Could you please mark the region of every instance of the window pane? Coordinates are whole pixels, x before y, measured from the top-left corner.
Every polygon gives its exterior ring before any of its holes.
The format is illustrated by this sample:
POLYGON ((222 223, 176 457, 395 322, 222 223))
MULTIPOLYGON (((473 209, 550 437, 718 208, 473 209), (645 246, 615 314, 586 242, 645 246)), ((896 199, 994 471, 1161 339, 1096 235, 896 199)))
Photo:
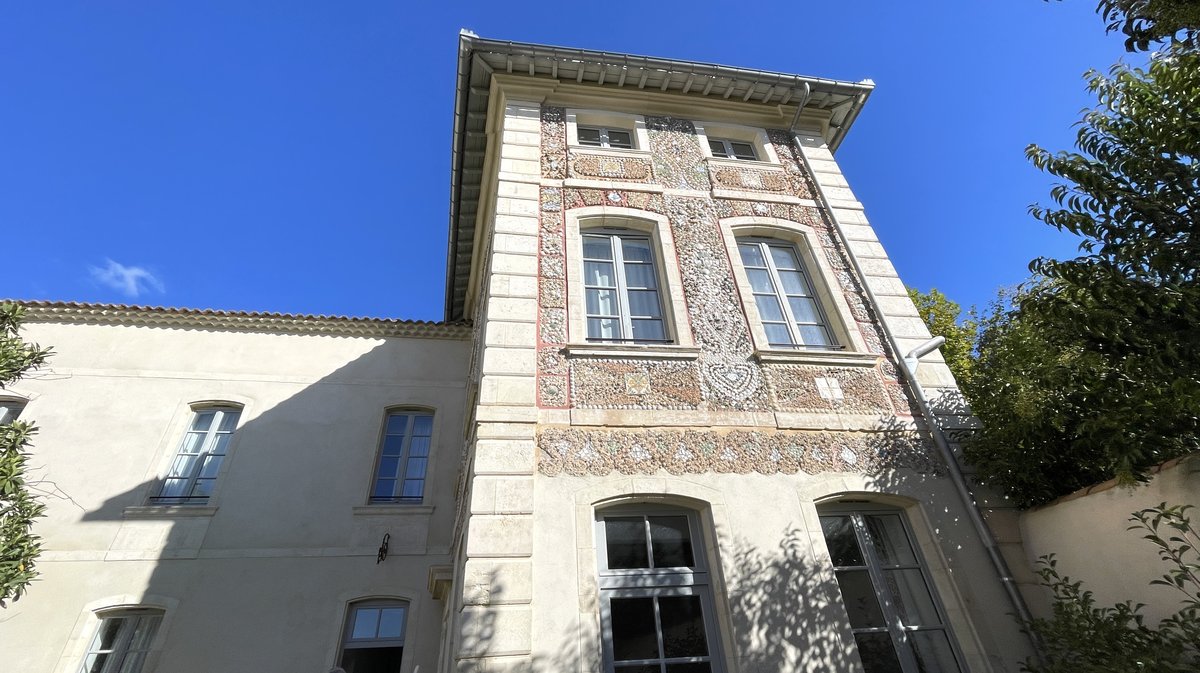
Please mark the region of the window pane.
POLYGON ((413 432, 414 436, 427 437, 431 436, 432 432, 432 423, 433 417, 428 415, 422 415, 420 416, 415 416, 413 420, 413 432))
POLYGON ((648 659, 655 659, 659 658, 653 598, 612 598, 610 604, 614 657, 616 661, 648 659))
POLYGON ((382 478, 393 478, 398 476, 399 463, 400 459, 398 456, 382 456, 380 462, 378 476, 382 478))
POLYGON ((771 279, 769 272, 764 269, 747 269, 747 274, 752 290, 757 293, 775 293, 774 285, 771 279))
POLYGON ((608 132, 609 145, 610 147, 631 149, 633 147, 630 132, 609 129, 608 132))
POLYGON ((788 297, 789 307, 797 321, 803 323, 824 323, 820 314, 815 301, 812 299, 801 297, 788 297))
POLYGON ((85 661, 83 670, 87 673, 100 673, 103 671, 109 655, 104 652, 99 654, 89 654, 85 661))
POLYGON ((577 127, 578 139, 580 145, 599 146, 601 143, 600 129, 596 128, 577 127))
POLYGON ((612 260, 611 238, 605 236, 583 236, 583 253, 585 258, 604 260, 612 260))
POLYGON ((629 302, 629 309, 631 317, 661 317, 661 310, 659 305, 658 294, 657 290, 630 290, 628 294, 629 302))
POLYGON ((117 636, 125 622, 127 618, 117 617, 103 619, 94 642, 90 649, 93 651, 111 651, 117 640, 117 636))
POLYGON ((742 243, 738 246, 744 266, 752 266, 765 267, 766 263, 761 251, 761 247, 757 244, 747 243, 742 243))
POLYGON ((830 516, 821 518, 821 523, 832 562, 836 566, 852 566, 865 565, 850 516, 830 516))
POLYGON ((389 435, 385 437, 382 451, 382 455, 389 456, 398 456, 402 454, 405 438, 403 435, 389 435))
POLYGON ((584 281, 586 285, 592 286, 615 287, 615 277, 613 273, 613 265, 609 262, 591 262, 589 261, 584 263, 584 281))
POLYGON ((134 628, 134 632, 129 644, 130 650, 148 650, 161 618, 156 615, 147 615, 138 618, 134 628))
POLYGON ((781 321, 785 320, 779 300, 773 295, 755 295, 756 305, 758 309, 760 317, 763 321, 781 321))
POLYGON ((407 480, 403 482, 401 496, 404 498, 418 499, 422 497, 423 493, 423 480, 407 480))
POLYGON ((628 288, 648 288, 652 289, 657 287, 657 281, 653 265, 640 263, 627 263, 625 266, 625 275, 628 288))
POLYGON ((832 345, 832 343, 823 327, 818 325, 797 325, 802 343, 812 346, 823 346, 832 345))
POLYGON ((611 517, 605 519, 605 530, 608 567, 614 569, 650 568, 647 550, 645 525, 642 517, 611 517))
POLYGON ((865 519, 870 539, 874 545, 883 565, 916 565, 917 561, 907 537, 903 523, 897 515, 865 515, 865 519))
POLYGON ((146 656, 146 652, 131 652, 126 655, 117 673, 140 673, 146 656))
POLYGON ((813 294, 809 285, 801 272, 793 270, 784 270, 779 272, 779 274, 785 294, 809 296, 813 294))
POLYGON ((631 238, 622 238, 622 253, 625 261, 652 262, 653 258, 649 240, 645 239, 631 238))
POLYGON ((415 436, 410 440, 409 453, 411 457, 423 457, 428 456, 429 452, 430 440, 428 436, 415 436))
POLYGON ((388 417, 386 432, 389 435, 403 435, 407 432, 407 428, 409 417, 405 414, 393 414, 388 417))
POLYGON ((593 339, 617 339, 621 337, 620 324, 617 319, 604 319, 588 318, 588 338, 593 339))
POLYGON ((700 597, 696 596, 676 596, 658 598, 661 621, 664 653, 665 658, 699 656, 707 656, 708 652, 700 597))
POLYGON ((210 453, 223 455, 227 452, 227 448, 232 436, 229 434, 217 434, 210 449, 210 453))
POLYGON ((194 484, 191 493, 187 495, 194 497, 203 497, 205 498, 211 495, 214 485, 214 479, 198 479, 194 484))
POLYGON ((885 623, 873 585, 866 570, 851 570, 849 571, 837 571, 836 575, 846 609, 853 628, 883 627, 885 623))
POLYGON ((197 464, 198 456, 194 454, 184 454, 176 457, 168 476, 175 477, 190 477, 197 464))
POLYGON ((356 608, 354 619, 354 623, 350 639, 372 639, 376 637, 379 622, 380 610, 376 608, 356 608))
POLYGON ((730 144, 734 153, 737 158, 748 159, 752 160, 757 158, 755 151, 752 145, 746 143, 732 142, 730 144))
POLYGON ((201 468, 200 475, 201 478, 216 478, 218 472, 222 461, 222 456, 213 455, 205 458, 203 467, 201 468))
POLYGON ((422 479, 425 477, 427 458, 410 458, 408 462, 405 475, 407 479, 422 479))
POLYGON ((203 433, 192 432, 188 432, 185 437, 180 449, 180 453, 188 453, 193 454, 197 453, 202 449, 204 441, 207 435, 203 433))
POLYGON ((635 665, 621 666, 616 666, 615 669, 616 673, 661 673, 661 669, 659 665, 655 664, 633 664, 635 665))
POLYGON ((372 497, 377 498, 391 498, 394 494, 396 480, 392 479, 378 479, 376 482, 372 497))
POLYGON ((904 570, 883 570, 885 586, 903 625, 908 626, 923 626, 940 625, 940 621, 933 603, 932 597, 926 585, 921 571, 917 569, 908 569, 904 570))
POLYGON ((211 425, 216 413, 215 411, 210 410, 208 411, 204 411, 196 412, 191 429, 195 431, 202 432, 207 431, 211 425))
POLYGON ((632 327, 633 339, 636 341, 666 341, 666 336, 663 321, 655 319, 636 319, 632 321, 632 327))
POLYGON ((711 667, 709 663, 705 662, 695 662, 693 663, 685 663, 667 664, 666 669, 667 673, 711 673, 711 667))
POLYGON ((862 633, 854 635, 862 661, 865 673, 903 673, 889 634, 884 633, 862 633))
POLYGON ((236 427, 239 416, 239 412, 233 411, 226 411, 222 413, 222 418, 219 429, 224 432, 232 432, 236 427))
POLYGON ((170 478, 165 481, 162 489, 159 495, 161 497, 179 497, 184 495, 187 487, 188 480, 185 478, 170 478))
POLYGON ((763 324, 769 343, 773 345, 794 345, 791 334, 784 324, 775 323, 773 324, 763 324))
POLYGON ((778 270, 793 270, 798 268, 798 264, 795 255, 794 250, 789 246, 785 247, 773 245, 769 246, 771 256, 778 270))
POLYGON ((619 315, 616 291, 607 289, 594 289, 588 288, 585 292, 587 308, 586 309, 588 314, 593 315, 614 316, 619 315))
POLYGON ((694 563, 687 517, 683 516, 650 516, 649 521, 654 567, 693 567, 694 563))
POLYGON ((712 155, 716 157, 724 157, 728 156, 723 142, 719 140, 714 140, 710 139, 709 144, 712 155))
POLYGON ((382 609, 379 622, 378 637, 383 638, 401 638, 404 634, 405 608, 400 607, 382 609))
POLYGON ((946 631, 930 631, 910 632, 907 637, 914 653, 920 673, 954 673, 960 670, 954 655, 946 631))

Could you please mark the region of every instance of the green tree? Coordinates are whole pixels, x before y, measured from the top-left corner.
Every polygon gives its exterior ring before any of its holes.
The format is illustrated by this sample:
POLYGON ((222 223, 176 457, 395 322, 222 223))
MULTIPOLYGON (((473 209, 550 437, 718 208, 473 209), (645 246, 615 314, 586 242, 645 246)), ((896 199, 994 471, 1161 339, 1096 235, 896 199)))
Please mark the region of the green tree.
MULTIPOLYGON (((34 519, 42 515, 45 507, 30 493, 26 475, 28 456, 25 449, 37 428, 22 420, 0 425, 0 607, 5 607, 8 600, 18 600, 36 575, 35 560, 40 551, 39 538, 31 532, 34 519)), ((18 334, 23 312, 18 304, 0 304, 0 391, 30 371, 42 365, 50 353, 50 349, 26 342, 18 334)))
POLYGON ((1147 51, 1151 44, 1174 40, 1193 48, 1200 47, 1200 0, 1100 0, 1097 11, 1107 23, 1107 32, 1120 32, 1127 36, 1126 49, 1130 51, 1147 51))
POLYGON ((975 346, 977 323, 971 316, 963 317, 961 306, 933 287, 927 294, 913 288, 908 288, 908 294, 932 334, 945 337, 946 342, 941 348, 942 355, 961 387, 965 389, 973 378, 974 360, 973 353, 975 346))

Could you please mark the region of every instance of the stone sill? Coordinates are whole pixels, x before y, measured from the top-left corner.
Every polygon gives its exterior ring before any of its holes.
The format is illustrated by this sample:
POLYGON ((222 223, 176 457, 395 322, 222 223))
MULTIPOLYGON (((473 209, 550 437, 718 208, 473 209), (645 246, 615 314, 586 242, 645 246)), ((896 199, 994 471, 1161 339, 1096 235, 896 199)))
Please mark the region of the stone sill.
MULTIPOLYGON (((579 188, 605 190, 619 190, 655 193, 664 193, 664 187, 660 184, 652 182, 630 182, 617 179, 610 179, 591 177, 570 177, 561 181, 561 186, 565 188, 579 188)), ((605 205, 617 205, 612 202, 605 205)))
POLYGON ((757 160, 731 159, 723 157, 714 157, 710 156, 705 158, 706 163, 717 166, 732 168, 751 168, 782 173, 786 173, 785 167, 780 163, 775 163, 767 161, 757 160))
POLYGON ((762 363, 797 364, 852 367, 873 367, 882 359, 881 355, 870 353, 853 353, 834 351, 827 351, 768 349, 755 350, 755 357, 762 363))
POLYGON ((771 202, 812 207, 818 207, 814 200, 807 200, 781 192, 776 192, 741 190, 736 190, 719 187, 713 187, 712 192, 713 197, 740 200, 771 202))
POLYGON ((599 357, 665 359, 677 359, 692 360, 697 359, 701 349, 694 347, 670 344, 663 345, 651 344, 569 344, 562 349, 568 357, 599 357))
POLYGON ((431 505, 412 505, 382 504, 378 505, 357 506, 352 509, 353 515, 431 515, 434 511, 435 507, 431 505))
POLYGON ((190 517, 212 517, 219 508, 214 506, 166 505, 148 505, 146 506, 128 506, 123 509, 123 519, 179 518, 190 517))
POLYGON ((568 149, 573 153, 586 154, 592 154, 597 156, 612 157, 644 158, 647 159, 652 158, 653 154, 650 150, 619 148, 611 148, 583 145, 568 145, 568 149))

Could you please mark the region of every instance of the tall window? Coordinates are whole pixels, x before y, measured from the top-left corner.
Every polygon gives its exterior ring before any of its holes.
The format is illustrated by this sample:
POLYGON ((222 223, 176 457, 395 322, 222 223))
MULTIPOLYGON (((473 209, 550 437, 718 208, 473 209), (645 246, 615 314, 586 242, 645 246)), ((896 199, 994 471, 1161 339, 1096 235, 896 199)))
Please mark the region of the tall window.
POLYGON ((371 503, 419 503, 422 499, 431 441, 433 416, 428 413, 409 411, 390 412, 387 417, 370 499, 371 503))
POLYGON ((80 673, 141 673, 162 617, 162 611, 150 609, 128 609, 104 613, 101 617, 101 622, 88 648, 80 673))
POLYGON ((716 138, 709 138, 708 143, 713 156, 723 158, 728 158, 744 160, 757 160, 757 155, 753 144, 748 142, 716 138))
POLYGON ((602 127, 592 127, 578 126, 577 135, 579 144, 586 146, 633 149, 632 133, 628 130, 602 127))
POLYGON ((695 514, 684 510, 660 508, 622 508, 603 511, 598 520, 598 541, 600 545, 599 578, 605 666, 608 673, 710 673, 721 670, 715 651, 716 644, 711 591, 703 551, 700 547, 695 514))
POLYGON ((652 241, 647 235, 627 230, 613 231, 587 231, 582 234, 587 328, 588 341, 647 343, 668 343, 652 241))
POLYGON ((345 627, 340 665, 347 673, 399 673, 403 651, 407 612, 407 604, 401 601, 389 600, 352 603, 345 627))
POLYGON ((772 239, 742 238, 737 240, 740 256, 752 290, 756 307, 769 343, 772 347, 810 349, 832 349, 839 348, 828 327, 828 322, 817 300, 812 283, 793 245, 786 242, 772 239))
POLYGON ((0 399, 0 425, 10 424, 18 418, 25 405, 24 400, 12 399, 0 399))
POLYGON ((943 612, 931 590, 928 576, 914 547, 905 521, 898 512, 885 510, 831 511, 822 513, 821 522, 843 600, 866 673, 954 673, 961 670, 943 612))
POLYGON ((227 454, 229 443, 236 428, 241 410, 233 407, 210 407, 195 410, 189 429, 185 435, 169 471, 158 494, 150 499, 153 504, 201 505, 207 503, 212 493, 222 462, 227 454))

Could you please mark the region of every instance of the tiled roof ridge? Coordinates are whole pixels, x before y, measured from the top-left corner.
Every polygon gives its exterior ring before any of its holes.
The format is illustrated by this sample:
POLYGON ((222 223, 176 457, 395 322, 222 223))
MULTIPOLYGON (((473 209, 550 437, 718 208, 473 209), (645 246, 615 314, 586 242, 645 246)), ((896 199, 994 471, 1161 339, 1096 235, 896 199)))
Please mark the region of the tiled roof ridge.
POLYGON ((28 322, 151 326, 160 327, 221 329, 283 333, 367 337, 406 337, 463 339, 471 337, 471 325, 467 322, 445 322, 380 318, 295 314, 270 312, 238 311, 62 301, 18 301, 26 310, 24 319, 28 322))

